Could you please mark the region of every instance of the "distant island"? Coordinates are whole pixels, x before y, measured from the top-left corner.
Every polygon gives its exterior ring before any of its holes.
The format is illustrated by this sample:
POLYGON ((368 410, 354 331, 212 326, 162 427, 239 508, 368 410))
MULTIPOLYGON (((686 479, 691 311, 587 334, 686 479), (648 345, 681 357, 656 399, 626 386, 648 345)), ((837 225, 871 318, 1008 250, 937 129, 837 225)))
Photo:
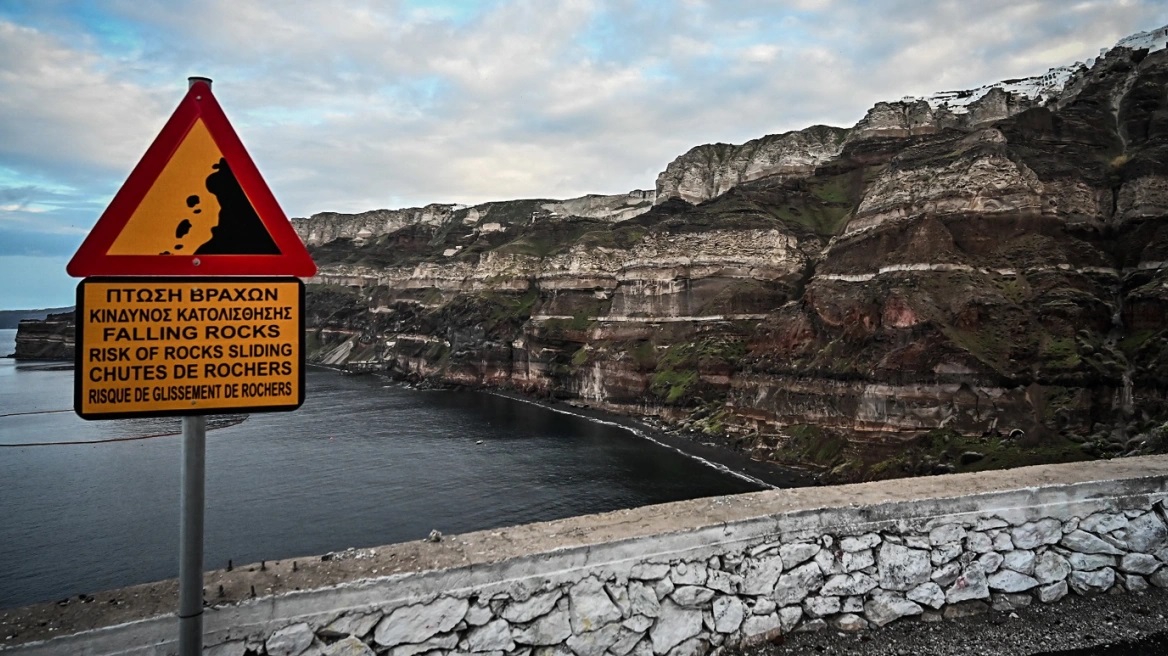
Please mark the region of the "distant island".
POLYGON ((69 306, 65 307, 21 310, 0 310, 0 329, 13 329, 18 328, 20 321, 26 319, 44 320, 51 314, 57 314, 70 312, 74 312, 74 306, 69 306))

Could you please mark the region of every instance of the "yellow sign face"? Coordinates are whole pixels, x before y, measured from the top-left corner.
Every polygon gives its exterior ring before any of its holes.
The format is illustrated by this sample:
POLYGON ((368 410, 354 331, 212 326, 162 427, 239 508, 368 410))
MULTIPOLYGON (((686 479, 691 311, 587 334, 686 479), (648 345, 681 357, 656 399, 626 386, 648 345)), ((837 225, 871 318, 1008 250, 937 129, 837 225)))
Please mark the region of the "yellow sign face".
POLYGON ((157 255, 165 253, 192 254, 203 244, 211 239, 211 229, 217 225, 220 209, 215 195, 206 192, 204 181, 213 171, 212 166, 218 163, 223 156, 203 122, 198 119, 158 177, 109 249, 109 255, 157 255))
POLYGON ((304 398, 303 282, 295 278, 90 278, 78 285, 74 402, 75 412, 86 420, 143 416, 291 410, 300 406, 304 398))
POLYGON ((108 255, 278 254, 279 250, 258 216, 204 122, 200 119, 194 123, 107 251, 108 255))

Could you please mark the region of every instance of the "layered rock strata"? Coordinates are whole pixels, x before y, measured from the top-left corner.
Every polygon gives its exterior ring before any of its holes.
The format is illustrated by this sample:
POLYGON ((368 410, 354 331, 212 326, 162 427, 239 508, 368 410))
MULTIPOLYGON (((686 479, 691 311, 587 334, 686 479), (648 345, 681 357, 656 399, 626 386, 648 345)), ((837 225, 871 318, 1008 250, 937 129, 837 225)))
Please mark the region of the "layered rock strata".
POLYGON ((315 343, 321 360, 449 383, 507 387, 643 416, 723 439, 764 459, 814 466, 834 480, 952 471, 1168 449, 1168 277, 1168 52, 1118 48, 1069 77, 1059 101, 1029 108, 1003 118, 892 135, 820 130, 811 155, 807 134, 760 142, 793 168, 772 171, 749 157, 737 160, 733 184, 699 171, 674 178, 708 186, 716 196, 695 206, 669 193, 632 219, 586 216, 587 202, 551 216, 546 200, 490 204, 471 222, 468 208, 442 223, 414 223, 371 238, 340 238, 312 247, 322 271, 309 292, 315 343))
POLYGON ((75 319, 73 312, 48 315, 44 320, 21 320, 17 330, 15 345, 16 349, 12 356, 17 359, 36 360, 72 360, 75 352, 75 319))
POLYGON ((772 175, 807 176, 819 165, 839 156, 849 130, 819 125, 802 130, 764 137, 738 145, 720 143, 697 146, 671 162, 656 180, 656 201, 662 202, 670 198, 680 198, 692 204, 716 197, 741 183, 772 175))
POLYGON ((877 138, 899 138, 935 134, 948 130, 972 131, 1031 109, 1064 102, 1076 89, 1087 68, 1083 63, 1057 68, 1039 76, 1005 81, 971 90, 941 92, 925 98, 907 97, 898 101, 876 103, 853 127, 846 129, 816 126, 799 131, 767 136, 741 145, 711 144, 696 147, 672 161, 658 177, 656 187, 657 203, 675 197, 694 203, 714 198, 740 183, 771 175, 808 176, 820 165, 838 157, 847 143, 877 138))

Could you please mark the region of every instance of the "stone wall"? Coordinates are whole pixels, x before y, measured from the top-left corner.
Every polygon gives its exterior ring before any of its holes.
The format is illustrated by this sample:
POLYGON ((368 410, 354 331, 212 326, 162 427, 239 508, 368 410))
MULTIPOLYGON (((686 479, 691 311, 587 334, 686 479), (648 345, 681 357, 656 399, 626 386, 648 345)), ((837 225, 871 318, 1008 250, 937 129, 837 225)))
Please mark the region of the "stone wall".
MULTIPOLYGON (((822 488, 803 488, 697 500, 371 549, 355 550, 304 561, 208 573, 205 630, 207 653, 288 655, 345 654, 527 656, 697 656, 728 646, 766 641, 791 631, 870 631, 903 617, 932 615, 936 620, 969 613, 1005 611, 1032 603, 1052 603, 1069 594, 1088 595, 1168 586, 1168 455, 822 488), (259 597, 234 598, 250 582, 263 581, 259 597)), ((161 654, 175 652, 176 620, 127 609, 122 615, 86 620, 86 609, 103 607, 100 594, 93 605, 52 605, 6 613, 0 636, 16 631, 22 641, 75 632, 49 641, 10 645, 11 653, 161 654)), ((174 589, 163 585, 120 591, 141 607, 156 609, 174 589)))

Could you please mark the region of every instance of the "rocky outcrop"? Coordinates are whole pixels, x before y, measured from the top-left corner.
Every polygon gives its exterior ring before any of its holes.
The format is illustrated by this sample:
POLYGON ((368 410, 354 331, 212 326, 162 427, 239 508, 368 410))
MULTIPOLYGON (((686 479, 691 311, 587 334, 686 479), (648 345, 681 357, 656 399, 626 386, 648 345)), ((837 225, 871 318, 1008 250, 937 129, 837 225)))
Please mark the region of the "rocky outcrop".
POLYGON ((925 98, 907 97, 898 101, 878 102, 850 129, 815 126, 803 130, 768 136, 739 145, 709 144, 695 147, 670 163, 657 179, 656 192, 657 203, 673 197, 696 203, 713 198, 741 183, 772 175, 808 176, 819 166, 840 156, 847 143, 875 139, 932 135, 948 130, 972 131, 1031 109, 1061 102, 1069 83, 1086 70, 1082 63, 1071 66, 1055 68, 1040 76, 1001 82, 971 90, 941 92, 925 98))
POLYGON ((1021 108, 1009 104, 1018 84, 992 88, 956 109, 925 98, 849 132, 820 127, 752 142, 748 150, 702 146, 670 165, 659 184, 657 203, 637 216, 614 222, 606 209, 626 206, 598 200, 552 211, 550 201, 514 201, 457 210, 441 226, 416 223, 363 241, 342 238, 312 247, 321 270, 310 292, 310 312, 321 359, 458 384, 498 386, 583 402, 709 434, 767 459, 819 467, 826 478, 844 480, 980 468, 1164 449, 1168 403, 1168 267, 1168 52, 1120 48, 1073 72, 1059 101, 1021 108), (938 126, 942 109, 957 118, 938 126), (594 201, 602 216, 583 216, 594 201))
POLYGON ((656 180, 656 201, 660 203, 670 198, 680 198, 690 203, 698 203, 721 195, 735 185, 768 176, 805 176, 814 171, 815 167, 838 156, 848 134, 848 130, 820 125, 802 130, 767 136, 739 145, 721 144, 709 144, 696 147, 671 162, 656 180))
POLYGON ((547 212, 550 217, 572 216, 601 219, 615 222, 632 218, 647 211, 652 205, 655 198, 655 191, 633 190, 626 194, 614 195, 589 195, 577 198, 543 204, 541 208, 547 212))
POLYGON ((28 319, 20 321, 16 338, 16 350, 11 356, 17 359, 36 360, 70 360, 74 359, 75 343, 75 317, 73 312, 50 314, 43 320, 28 319))
POLYGON ((399 210, 374 210, 357 214, 345 214, 330 212, 317 213, 308 219, 292 219, 302 241, 309 247, 342 239, 363 241, 373 237, 416 225, 438 227, 450 222, 457 206, 448 204, 432 204, 421 208, 411 208, 399 210))

